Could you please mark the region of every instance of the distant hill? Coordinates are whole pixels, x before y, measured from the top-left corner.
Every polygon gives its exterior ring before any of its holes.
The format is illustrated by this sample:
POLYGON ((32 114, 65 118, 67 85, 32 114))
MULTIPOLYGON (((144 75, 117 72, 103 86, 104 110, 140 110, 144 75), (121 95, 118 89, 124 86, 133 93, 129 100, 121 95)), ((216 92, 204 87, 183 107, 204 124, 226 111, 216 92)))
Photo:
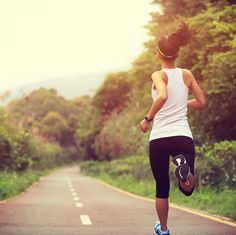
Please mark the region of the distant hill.
MULTIPOLYGON (((104 72, 105 73, 89 74, 79 74, 71 76, 56 78, 43 81, 26 85, 10 90, 10 96, 3 101, 0 101, 0 104, 3 105, 14 99, 23 95, 28 94, 34 90, 40 88, 40 87, 47 88, 52 88, 57 90, 59 95, 63 96, 67 99, 72 99, 78 96, 87 95, 93 95, 98 87, 101 85, 105 77, 106 73, 104 72)), ((3 92, 0 93, 1 95, 3 92)))

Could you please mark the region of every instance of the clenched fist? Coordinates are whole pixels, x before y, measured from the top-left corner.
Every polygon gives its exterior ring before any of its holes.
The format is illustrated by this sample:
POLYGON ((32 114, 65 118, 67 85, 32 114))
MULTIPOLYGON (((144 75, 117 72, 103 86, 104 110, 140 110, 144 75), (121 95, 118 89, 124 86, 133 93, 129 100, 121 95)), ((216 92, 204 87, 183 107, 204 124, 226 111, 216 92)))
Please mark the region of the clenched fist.
POLYGON ((143 119, 140 123, 140 128, 144 133, 147 132, 150 121, 149 123, 147 120, 143 119))

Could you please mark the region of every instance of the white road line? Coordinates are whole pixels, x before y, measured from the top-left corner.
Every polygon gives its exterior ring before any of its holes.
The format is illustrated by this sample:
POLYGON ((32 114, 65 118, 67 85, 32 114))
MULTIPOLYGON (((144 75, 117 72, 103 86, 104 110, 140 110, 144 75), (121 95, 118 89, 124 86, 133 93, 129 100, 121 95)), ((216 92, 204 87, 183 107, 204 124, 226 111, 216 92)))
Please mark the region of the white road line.
POLYGON ((79 202, 80 203, 76 203, 76 207, 83 207, 83 204, 79 202))
POLYGON ((72 195, 75 196, 78 194, 75 192, 73 192, 72 195))
POLYGON ((76 201, 78 201, 80 199, 77 197, 72 198, 76 201))
POLYGON ((73 192, 75 190, 73 188, 69 188, 71 189, 69 190, 73 192))
POLYGON ((80 216, 82 224, 85 225, 92 225, 92 223, 88 215, 82 215, 80 216))

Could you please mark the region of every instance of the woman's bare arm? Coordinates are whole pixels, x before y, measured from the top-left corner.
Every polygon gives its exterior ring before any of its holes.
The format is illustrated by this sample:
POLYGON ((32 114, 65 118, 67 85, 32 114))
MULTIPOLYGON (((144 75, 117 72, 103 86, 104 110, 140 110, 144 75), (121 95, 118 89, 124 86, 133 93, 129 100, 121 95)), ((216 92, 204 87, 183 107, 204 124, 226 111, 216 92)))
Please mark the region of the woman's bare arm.
MULTIPOLYGON (((153 119, 153 118, 158 111, 159 111, 166 101, 167 99, 167 89, 166 84, 163 77, 163 75, 160 71, 152 74, 152 79, 157 90, 158 94, 157 99, 153 102, 149 111, 146 116, 149 118, 147 119, 153 119)), ((140 123, 140 127, 143 132, 146 132, 150 123, 150 121, 148 121, 145 119, 143 119, 140 123)))
POLYGON ((199 109, 205 108, 206 104, 206 103, 205 97, 202 90, 198 84, 192 73, 188 70, 184 70, 185 76, 190 80, 190 84, 189 88, 191 93, 192 93, 195 98, 187 101, 188 108, 199 109))
POLYGON ((148 117, 153 118, 155 115, 162 107, 166 101, 168 97, 166 84, 163 78, 163 76, 162 72, 159 71, 152 74, 152 79, 157 90, 158 94, 157 98, 153 103, 147 115, 148 117))

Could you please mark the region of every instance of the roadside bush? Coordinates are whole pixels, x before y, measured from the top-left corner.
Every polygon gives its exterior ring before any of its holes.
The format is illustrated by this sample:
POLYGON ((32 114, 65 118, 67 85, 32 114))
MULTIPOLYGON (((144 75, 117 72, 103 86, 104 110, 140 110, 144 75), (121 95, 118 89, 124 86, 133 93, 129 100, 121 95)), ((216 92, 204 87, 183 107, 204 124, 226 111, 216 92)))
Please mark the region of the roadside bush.
POLYGON ((60 146, 56 144, 46 143, 40 142, 42 141, 37 141, 37 154, 34 158, 34 162, 32 166, 33 169, 42 169, 51 168, 54 164, 58 155, 59 155, 62 150, 60 146))
MULTIPOLYGON (((196 183, 196 188, 206 187, 210 187, 218 192, 221 190, 229 188, 230 189, 234 189, 236 186, 236 141, 223 141, 213 144, 215 145, 203 145, 200 147, 196 147, 195 175, 196 183)), ((153 179, 147 156, 130 156, 130 157, 108 161, 101 162, 95 161, 81 162, 81 170, 87 174, 94 176, 102 174, 107 174, 114 178, 128 178, 130 177, 142 181, 153 179)), ((176 184, 177 182, 174 172, 175 168, 173 164, 170 164, 170 180, 176 184)))
POLYGON ((11 167, 13 160, 11 155, 11 151, 12 147, 11 144, 13 135, 8 125, 6 124, 5 119, 5 114, 3 108, 0 107, 0 153, 1 151, 0 158, 0 170, 7 169, 8 169, 11 167))
POLYGON ((206 186, 204 185, 210 186, 214 188, 218 191, 226 187, 232 188, 236 188, 236 141, 223 141, 213 144, 215 145, 204 145, 196 148, 198 157, 200 157, 196 159, 196 177, 198 186, 206 186))
POLYGON ((3 170, 1 169, 6 169, 10 168, 13 162, 13 160, 11 156, 11 147, 9 139, 5 138, 3 136, 2 137, 0 132, 0 134, 0 149, 1 153, 0 158, 0 169, 3 170))
POLYGON ((102 128, 100 132, 96 137, 94 144, 94 148, 97 156, 98 156, 98 160, 112 160, 127 156, 134 155, 144 155, 147 151, 147 146, 146 141, 148 138, 148 133, 143 134, 139 128, 139 123, 142 117, 142 113, 137 115, 137 107, 133 106, 132 110, 124 110, 124 112, 119 113, 113 112, 110 117, 105 123, 102 128), (139 144, 143 142, 145 144, 139 144))
POLYGON ((86 161, 81 163, 80 168, 81 166, 81 171, 92 176, 95 176, 101 174, 108 174, 115 178, 121 178, 121 177, 125 178, 132 177, 136 179, 145 181, 148 180, 152 179, 152 174, 149 165, 149 161, 147 157, 145 156, 129 156, 131 157, 121 159, 117 159, 109 162, 110 161, 103 161, 102 163, 97 161, 86 161))
POLYGON ((36 146, 33 140, 33 139, 27 131, 19 131, 21 132, 17 133, 12 143, 12 151, 11 153, 13 160, 11 168, 14 170, 19 171, 23 171, 27 169, 28 168, 30 168, 33 162, 33 159, 32 159, 36 153, 36 146))
POLYGON ((12 172, 4 171, 0 173, 0 200, 2 200, 8 198, 17 194, 23 191, 31 185, 34 181, 39 180, 39 178, 49 172, 47 171, 38 171, 26 170, 28 171, 20 172, 12 172))
POLYGON ((53 167, 59 165, 72 162, 77 160, 78 158, 77 150, 75 146, 71 146, 66 148, 61 147, 59 144, 53 143, 47 143, 43 141, 38 139, 30 134, 27 130, 23 130, 19 131, 15 129, 8 123, 3 109, 0 109, 0 169, 2 171, 10 171, 23 172, 29 169, 45 169, 53 167))

